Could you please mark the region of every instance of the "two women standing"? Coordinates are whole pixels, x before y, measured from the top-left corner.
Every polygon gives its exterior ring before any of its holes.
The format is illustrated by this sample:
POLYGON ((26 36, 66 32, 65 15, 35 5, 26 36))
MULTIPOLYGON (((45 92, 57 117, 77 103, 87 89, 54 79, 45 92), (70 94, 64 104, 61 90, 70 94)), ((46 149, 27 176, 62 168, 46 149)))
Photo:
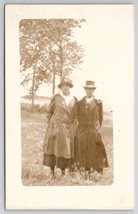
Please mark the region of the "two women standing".
POLYGON ((102 173, 104 167, 108 166, 106 151, 99 132, 98 127, 102 125, 103 116, 102 103, 101 101, 96 99, 93 95, 95 88, 95 82, 91 81, 86 81, 84 88, 87 95, 79 101, 74 97, 70 96, 69 89, 74 86, 72 84, 69 80, 63 80, 58 86, 61 90, 61 92, 55 95, 52 99, 50 104, 48 108, 48 119, 49 123, 47 129, 44 142, 44 155, 43 164, 51 168, 51 173, 54 174, 54 170, 55 166, 61 169, 63 175, 65 172, 65 168, 69 168, 73 162, 79 162, 80 166, 84 168, 89 171, 92 168, 98 172, 102 173), (75 139, 75 128, 74 121, 78 122, 76 140, 75 139))

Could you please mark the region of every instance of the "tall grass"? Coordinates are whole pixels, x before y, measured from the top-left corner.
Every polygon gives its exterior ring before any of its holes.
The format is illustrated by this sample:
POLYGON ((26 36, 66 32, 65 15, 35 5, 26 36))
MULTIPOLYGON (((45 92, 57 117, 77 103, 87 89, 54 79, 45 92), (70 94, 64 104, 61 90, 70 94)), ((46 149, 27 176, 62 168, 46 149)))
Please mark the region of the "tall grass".
POLYGON ((33 185, 33 186, 52 185, 111 185, 113 182, 113 137, 112 116, 111 112, 105 114, 103 126, 100 130, 105 147, 106 148, 109 165, 109 167, 104 169, 103 175, 101 176, 95 172, 90 174, 89 177, 82 169, 81 172, 76 170, 70 174, 66 169, 66 175, 61 177, 61 173, 60 169, 56 169, 54 178, 50 174, 49 167, 43 166, 42 162, 43 160, 43 141, 47 125, 47 120, 45 116, 46 108, 44 111, 40 111, 41 107, 39 106, 34 113, 31 113, 30 106, 26 105, 22 105, 21 109, 22 137, 21 141, 22 143, 22 180, 23 184, 28 186, 33 185))

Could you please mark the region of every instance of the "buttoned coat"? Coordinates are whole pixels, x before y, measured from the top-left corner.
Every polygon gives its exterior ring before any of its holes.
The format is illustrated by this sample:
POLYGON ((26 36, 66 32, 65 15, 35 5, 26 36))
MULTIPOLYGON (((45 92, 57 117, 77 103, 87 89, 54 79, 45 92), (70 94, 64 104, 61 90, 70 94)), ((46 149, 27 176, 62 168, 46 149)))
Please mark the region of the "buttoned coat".
POLYGON ((44 143, 44 153, 47 155, 53 155, 57 158, 61 157, 66 159, 70 159, 74 157, 74 134, 75 136, 74 129, 73 120, 70 120, 70 114, 76 102, 76 98, 74 97, 70 100, 69 105, 67 105, 64 98, 59 94, 57 94, 52 99, 47 111, 48 125, 45 136, 44 143))
POLYGON ((108 166, 108 164, 106 152, 101 136, 98 130, 98 126, 102 126, 103 116, 103 110, 102 101, 94 98, 90 104, 86 104, 86 98, 85 96, 82 100, 78 101, 77 106, 76 104, 75 114, 78 121, 77 136, 77 140, 75 150, 75 158, 76 162, 79 162, 81 166, 90 169, 91 167, 96 169, 100 169, 108 166))

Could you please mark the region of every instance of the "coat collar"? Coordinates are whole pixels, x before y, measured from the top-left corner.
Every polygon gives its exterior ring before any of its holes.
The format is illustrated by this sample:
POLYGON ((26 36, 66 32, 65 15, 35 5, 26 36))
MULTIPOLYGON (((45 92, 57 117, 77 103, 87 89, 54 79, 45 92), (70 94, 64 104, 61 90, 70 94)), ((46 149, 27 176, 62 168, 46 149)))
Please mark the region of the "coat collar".
POLYGON ((71 96, 70 99, 70 101, 68 105, 67 104, 65 100, 64 95, 63 97, 61 93, 59 93, 59 95, 61 99, 61 104, 64 109, 68 112, 70 113, 71 109, 72 109, 75 103, 75 98, 71 96))
POLYGON ((93 111, 97 104, 96 100, 94 97, 91 103, 89 104, 86 103, 86 95, 80 102, 80 106, 83 111, 85 111, 86 115, 87 114, 92 111, 93 111))
POLYGON ((90 104, 86 104, 88 105, 88 110, 89 112, 93 110, 96 106, 97 103, 95 98, 93 98, 92 102, 90 104))

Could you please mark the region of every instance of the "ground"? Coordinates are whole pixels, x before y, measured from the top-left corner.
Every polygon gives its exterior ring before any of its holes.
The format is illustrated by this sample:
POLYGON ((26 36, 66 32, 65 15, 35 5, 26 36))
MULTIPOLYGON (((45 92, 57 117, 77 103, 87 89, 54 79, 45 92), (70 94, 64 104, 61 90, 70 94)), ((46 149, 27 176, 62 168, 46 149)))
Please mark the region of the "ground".
POLYGON ((109 165, 109 167, 104 169, 103 174, 101 175, 95 172, 90 174, 89 177, 82 169, 81 173, 77 170, 71 173, 66 170, 66 176, 61 176, 60 169, 56 169, 55 175, 54 177, 50 175, 50 171, 48 167, 43 166, 42 162, 43 158, 43 142, 47 125, 46 117, 44 113, 33 113, 22 110, 21 120, 22 134, 21 138, 22 146, 22 183, 27 186, 57 185, 111 185, 113 182, 113 135, 112 116, 112 112, 104 112, 104 120, 103 125, 100 131, 106 149, 109 165))

